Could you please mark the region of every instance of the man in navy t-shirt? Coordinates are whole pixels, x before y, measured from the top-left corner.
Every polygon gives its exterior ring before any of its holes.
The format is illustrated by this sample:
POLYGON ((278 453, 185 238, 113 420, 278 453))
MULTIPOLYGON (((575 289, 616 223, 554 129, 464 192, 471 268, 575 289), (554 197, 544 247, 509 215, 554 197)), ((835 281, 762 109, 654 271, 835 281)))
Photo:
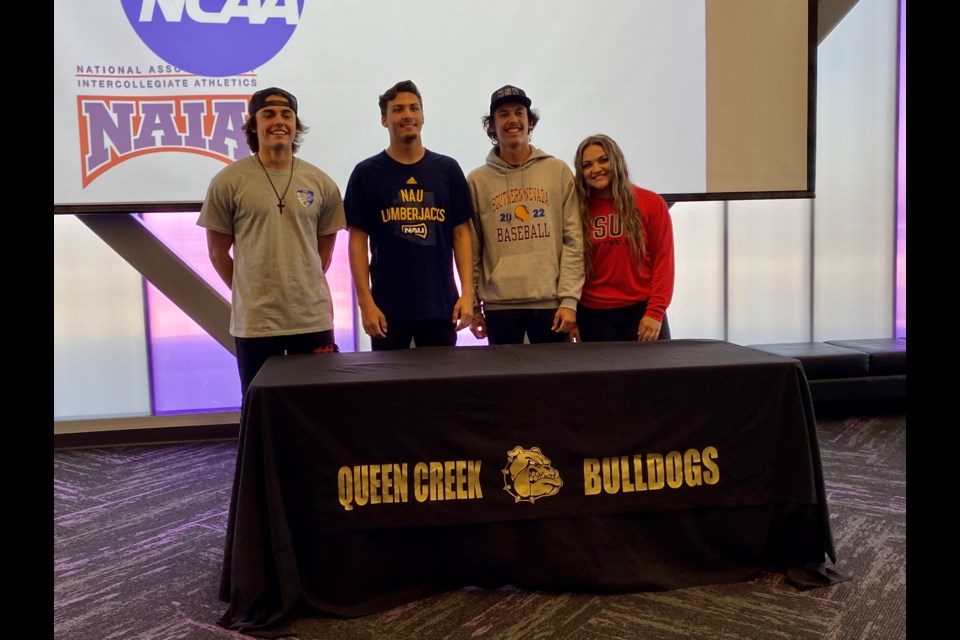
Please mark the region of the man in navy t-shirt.
POLYGON ((349 237, 349 260, 364 329, 374 350, 408 349, 412 343, 419 347, 456 345, 456 332, 471 326, 474 303, 471 225, 473 213, 472 199, 463 171, 454 159, 425 149, 420 134, 424 121, 420 92, 411 80, 399 82, 379 97, 382 125, 389 131, 389 148, 357 164, 348 181, 344 201, 349 237), (458 290, 452 270, 455 261, 461 286, 458 290))

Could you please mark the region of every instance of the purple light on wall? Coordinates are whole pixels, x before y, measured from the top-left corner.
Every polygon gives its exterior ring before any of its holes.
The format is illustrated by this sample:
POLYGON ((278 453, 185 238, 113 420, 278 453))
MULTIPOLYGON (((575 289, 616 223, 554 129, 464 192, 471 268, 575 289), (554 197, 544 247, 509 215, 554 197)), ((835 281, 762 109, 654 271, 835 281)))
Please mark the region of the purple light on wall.
MULTIPOLYGON (((145 285, 153 409, 154 415, 237 410, 240 405, 240 385, 235 356, 210 336, 161 292, 147 281, 145 285)), ((205 231, 195 224, 198 212, 173 213, 167 212, 141 215, 145 225, 186 263, 229 301, 230 291, 215 272, 208 258, 205 231)), ((350 275, 345 234, 340 234, 327 276, 334 302, 335 338, 342 352, 356 351, 354 323, 352 279, 350 275)))
POLYGON ((906 151, 906 31, 905 0, 899 0, 899 50, 898 73, 898 110, 897 114, 898 128, 897 150, 896 221, 896 289, 895 312, 895 337, 906 338, 906 151))
MULTIPOLYGON (((155 415, 195 412, 237 410, 240 405, 240 385, 235 356, 208 334, 153 285, 146 281, 145 288, 153 411, 155 415)), ((208 258, 204 231, 195 224, 197 213, 174 213, 142 214, 143 223, 185 262, 225 297, 229 298, 229 290, 216 274, 208 258)))

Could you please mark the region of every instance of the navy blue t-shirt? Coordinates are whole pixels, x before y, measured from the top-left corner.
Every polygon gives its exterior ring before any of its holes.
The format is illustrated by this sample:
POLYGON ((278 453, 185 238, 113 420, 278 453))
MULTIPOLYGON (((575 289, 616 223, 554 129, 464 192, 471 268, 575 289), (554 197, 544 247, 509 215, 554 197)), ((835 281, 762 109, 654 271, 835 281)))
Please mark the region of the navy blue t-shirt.
POLYGON ((347 185, 344 200, 347 224, 369 234, 371 258, 370 269, 371 289, 374 300, 388 320, 430 320, 450 318, 459 293, 454 278, 452 233, 454 227, 471 219, 473 212, 472 198, 463 171, 453 158, 426 150, 423 158, 415 164, 403 164, 394 160, 384 151, 355 165, 347 185))

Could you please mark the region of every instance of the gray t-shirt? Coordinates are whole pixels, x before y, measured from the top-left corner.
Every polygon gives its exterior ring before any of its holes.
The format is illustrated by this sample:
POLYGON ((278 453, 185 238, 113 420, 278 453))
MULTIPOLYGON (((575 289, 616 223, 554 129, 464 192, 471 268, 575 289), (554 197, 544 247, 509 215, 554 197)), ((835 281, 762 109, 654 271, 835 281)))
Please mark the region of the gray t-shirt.
POLYGON ((294 158, 293 174, 288 170, 267 170, 273 183, 273 189, 255 155, 235 162, 221 170, 211 181, 197 224, 207 229, 234 236, 233 254, 234 258, 230 334, 236 337, 264 337, 325 331, 333 328, 332 299, 318 253, 318 236, 329 235, 346 228, 343 204, 338 186, 326 173, 302 159, 294 158), (289 181, 282 214, 274 188, 282 195, 289 181))

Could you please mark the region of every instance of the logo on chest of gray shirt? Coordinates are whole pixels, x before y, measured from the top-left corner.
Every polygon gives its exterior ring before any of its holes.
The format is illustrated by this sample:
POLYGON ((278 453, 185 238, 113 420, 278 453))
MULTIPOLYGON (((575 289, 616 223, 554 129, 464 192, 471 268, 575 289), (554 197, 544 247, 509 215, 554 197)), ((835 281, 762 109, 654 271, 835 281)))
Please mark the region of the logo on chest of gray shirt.
POLYGON ((299 189, 296 193, 298 200, 306 207, 308 207, 314 203, 315 199, 315 194, 312 190, 306 189, 299 189))

